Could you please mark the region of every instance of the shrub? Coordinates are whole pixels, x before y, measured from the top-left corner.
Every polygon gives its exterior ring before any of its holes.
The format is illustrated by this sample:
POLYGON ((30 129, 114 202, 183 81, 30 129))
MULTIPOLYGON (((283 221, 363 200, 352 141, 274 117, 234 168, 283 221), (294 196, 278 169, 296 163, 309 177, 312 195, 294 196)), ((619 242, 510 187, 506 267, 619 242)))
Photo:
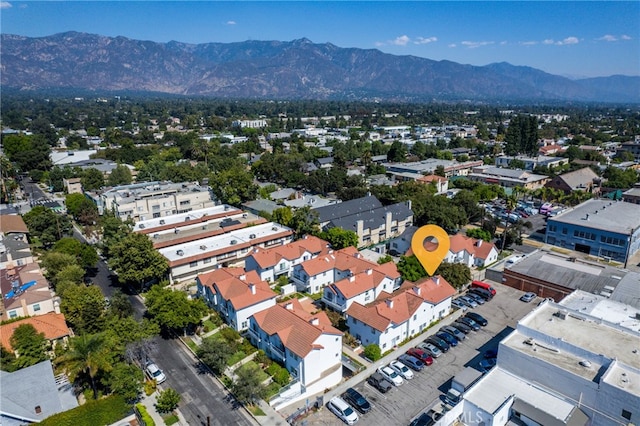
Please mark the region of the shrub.
POLYGON ((280 385, 283 386, 289 383, 290 379, 290 375, 287 370, 276 363, 272 363, 266 370, 268 374, 272 376, 274 381, 280 385))
POLYGON ((86 404, 64 412, 52 415, 38 424, 48 426, 90 426, 112 424, 117 422, 129 414, 132 406, 125 401, 123 397, 114 395, 97 400, 89 400, 86 404))
POLYGON ((221 337, 226 340, 229 344, 237 343, 241 338, 240 334, 235 330, 234 329, 229 327, 226 327, 219 331, 221 337))
POLYGON ((381 355, 381 350, 379 346, 375 344, 370 344, 365 347, 364 352, 365 357, 373 361, 376 361, 380 359, 382 354, 381 355))
POLYGON ((259 364, 263 365, 264 368, 267 368, 271 365, 273 361, 267 356, 263 350, 259 350, 257 354, 254 358, 254 361, 259 364))
POLYGON ((147 396, 149 396, 154 393, 157 387, 156 381, 154 380, 147 380, 149 381, 145 381, 144 387, 144 391, 147 396))
POLYGON ((155 426, 155 422, 154 421, 147 411, 145 406, 141 403, 137 403, 136 406, 142 420, 146 426, 155 426))
POLYGON ((181 397, 178 392, 171 388, 167 388, 158 395, 157 401, 155 405, 156 409, 159 413, 168 413, 176 409, 180 401, 181 397))

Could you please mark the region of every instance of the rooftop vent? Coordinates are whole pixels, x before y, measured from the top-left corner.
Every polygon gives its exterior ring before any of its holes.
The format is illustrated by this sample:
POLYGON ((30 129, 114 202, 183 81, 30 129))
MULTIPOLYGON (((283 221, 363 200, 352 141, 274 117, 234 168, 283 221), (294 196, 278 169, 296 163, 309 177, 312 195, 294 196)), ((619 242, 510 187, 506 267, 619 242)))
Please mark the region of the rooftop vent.
POLYGON ((246 214, 245 212, 242 216, 243 218, 247 218, 248 216, 247 212, 246 214))
POLYGON ((230 244, 233 245, 237 244, 237 240, 234 239, 230 241, 230 244))
POLYGON ((273 226, 272 229, 272 231, 277 231, 278 230, 277 226, 273 226))
POLYGON ((191 220, 190 216, 186 216, 185 219, 185 221, 187 221, 191 220))
POLYGON ((139 224, 139 228, 142 229, 146 228, 145 227, 145 225, 143 224, 139 224))
POLYGON ((164 225, 165 224, 165 220, 163 219, 161 219, 159 223, 161 224, 159 225, 164 225))
POLYGON ((177 255, 182 256, 184 255, 184 251, 182 250, 177 250, 176 253, 177 255))
POLYGON ((256 238, 256 234, 250 234, 249 238, 251 239, 255 239, 256 238))
POLYGON ((159 238, 159 233, 158 235, 157 233, 153 235, 154 240, 155 239, 159 238))
POLYGON ((200 249, 202 250, 206 250, 207 246, 205 245, 200 245, 200 249))
POLYGON ((591 362, 587 360, 581 360, 580 362, 579 360, 579 365, 583 366, 581 367, 590 368, 592 366, 591 362))

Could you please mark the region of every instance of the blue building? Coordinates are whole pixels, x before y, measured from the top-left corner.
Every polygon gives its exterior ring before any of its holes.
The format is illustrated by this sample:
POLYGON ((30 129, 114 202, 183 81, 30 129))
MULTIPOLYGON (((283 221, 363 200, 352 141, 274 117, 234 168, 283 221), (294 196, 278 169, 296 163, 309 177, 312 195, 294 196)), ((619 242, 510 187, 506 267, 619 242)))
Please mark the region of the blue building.
POLYGON ((626 264, 628 258, 640 249, 640 206, 634 204, 617 201, 592 199, 562 213, 548 219, 546 230, 546 243, 600 257, 609 258, 626 264))

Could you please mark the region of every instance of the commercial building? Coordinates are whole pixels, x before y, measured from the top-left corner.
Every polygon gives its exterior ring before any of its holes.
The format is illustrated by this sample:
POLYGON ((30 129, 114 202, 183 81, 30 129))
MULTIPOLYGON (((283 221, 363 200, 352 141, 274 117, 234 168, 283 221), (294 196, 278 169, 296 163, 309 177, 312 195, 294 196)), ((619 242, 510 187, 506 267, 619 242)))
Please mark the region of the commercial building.
POLYGON ((401 163, 389 163, 383 164, 388 174, 394 174, 411 173, 421 175, 433 175, 439 167, 441 167, 447 179, 453 176, 465 176, 469 174, 473 168, 483 165, 483 160, 462 162, 458 162, 454 160, 428 159, 417 162, 401 163))
POLYGON ((137 222, 154 218, 158 218, 215 206, 210 189, 197 183, 187 182, 180 183, 164 182, 144 182, 129 185, 125 185, 111 188, 96 194, 89 194, 95 202, 101 215, 106 211, 113 211, 117 217, 124 219, 130 218, 137 222))
POLYGON ((623 320, 630 314, 639 312, 623 305, 613 308, 599 305, 610 303, 603 298, 582 293, 570 296, 560 304, 547 301, 519 321, 515 331, 500 342, 496 367, 464 395, 464 400, 447 414, 447 421, 438 424, 449 424, 453 417, 474 419, 487 425, 521 424, 534 425, 618 425, 637 424, 640 417, 640 370, 638 366, 638 347, 640 322, 634 318, 623 320))
POLYGON ((546 228, 545 241, 549 244, 621 262, 626 264, 628 258, 640 249, 640 216, 637 205, 630 203, 596 199, 591 199, 575 207, 548 219, 546 228))
POLYGON ((244 260, 255 247, 265 248, 290 243, 293 238, 293 231, 289 228, 270 222, 263 224, 249 227, 211 237, 163 248, 158 250, 169 262, 169 278, 172 283, 194 281, 197 275, 222 267, 244 267, 244 260))
POLYGON ((560 190, 567 194, 573 191, 581 191, 596 194, 599 192, 600 178, 589 166, 581 169, 566 173, 555 177, 546 183, 546 187, 560 190))
POLYGON ((524 155, 512 156, 502 155, 495 158, 495 165, 499 167, 509 167, 512 161, 517 160, 524 163, 524 169, 530 171, 537 167, 556 167, 567 164, 568 164, 570 159, 562 157, 555 157, 540 155, 533 157, 529 157, 524 155))
POLYGON ((623 201, 626 202, 636 204, 640 204, 640 186, 637 186, 626 191, 622 193, 623 201))
POLYGON ((547 176, 534 174, 527 170, 511 169, 488 166, 480 166, 474 168, 472 173, 468 175, 469 180, 480 182, 487 184, 495 184, 505 188, 521 187, 530 190, 534 190, 542 187, 551 179, 547 176))

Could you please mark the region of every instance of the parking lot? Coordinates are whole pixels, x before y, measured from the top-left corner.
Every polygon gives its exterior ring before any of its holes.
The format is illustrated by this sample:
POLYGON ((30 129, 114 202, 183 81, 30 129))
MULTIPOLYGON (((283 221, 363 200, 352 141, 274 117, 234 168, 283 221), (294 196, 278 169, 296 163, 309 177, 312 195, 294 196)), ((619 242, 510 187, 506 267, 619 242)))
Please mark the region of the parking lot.
MULTIPOLYGON (((524 293, 515 289, 491 282, 498 294, 492 300, 472 310, 488 319, 488 325, 476 332, 472 332, 456 347, 452 348, 419 373, 411 381, 406 381, 402 386, 391 389, 388 393, 382 394, 364 381, 349 384, 359 391, 369 400, 373 407, 369 413, 360 416, 360 422, 367 425, 408 425, 410 421, 428 408, 438 403, 442 395, 449 389, 451 380, 455 375, 467 366, 476 367, 483 358, 483 353, 490 349, 496 349, 499 342, 515 328, 517 321, 531 311, 537 304, 537 299, 529 303, 520 302, 519 298, 524 293)), ((325 407, 305 419, 308 425, 339 425, 343 423, 325 407)), ((437 332, 440 327, 451 322, 451 319, 446 319, 423 334, 423 339, 437 332)), ((379 361, 369 368, 369 374, 373 373, 375 368, 381 365, 379 361)), ((410 346, 402 346, 395 355, 399 355, 407 350, 410 346)))

